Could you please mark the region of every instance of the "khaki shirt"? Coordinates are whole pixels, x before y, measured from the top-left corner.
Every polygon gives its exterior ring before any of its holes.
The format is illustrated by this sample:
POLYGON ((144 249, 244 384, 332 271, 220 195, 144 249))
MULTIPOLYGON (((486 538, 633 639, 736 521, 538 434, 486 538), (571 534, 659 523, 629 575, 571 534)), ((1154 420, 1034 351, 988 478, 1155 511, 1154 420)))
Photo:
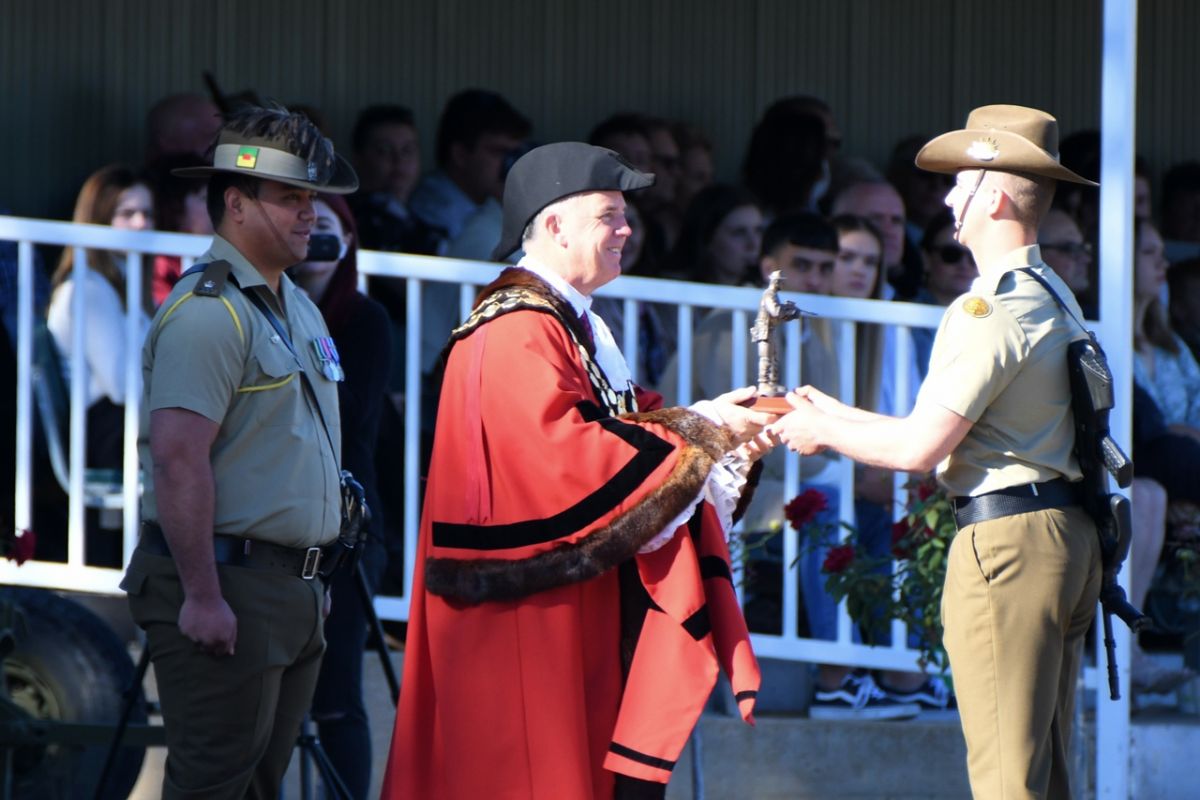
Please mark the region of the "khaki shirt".
POLYGON ((974 496, 1006 487, 1064 477, 1074 482, 1082 477, 1073 450, 1075 435, 1066 353, 1069 342, 1086 337, 1082 329, 1066 315, 1047 291, 1033 278, 1013 270, 1030 266, 1049 282, 1080 321, 1083 316, 1070 290, 1042 260, 1037 245, 1014 250, 995 268, 975 280, 970 291, 950 304, 942 320, 933 345, 928 375, 921 388, 917 402, 931 401, 975 423, 955 450, 937 468, 939 479, 953 496, 974 496))
POLYGON ((335 540, 340 526, 340 424, 336 383, 324 376, 313 340, 329 334, 318 309, 286 276, 280 277, 281 304, 260 273, 228 242, 217 236, 198 264, 224 259, 232 264, 230 278, 219 298, 192 295, 199 273, 182 278, 157 312, 142 352, 144 382, 139 446, 145 477, 143 519, 158 519, 149 442, 149 414, 156 409, 181 408, 200 414, 221 425, 210 453, 215 483, 214 531, 295 547, 309 547, 335 540), (296 358, 259 309, 235 286, 234 282, 264 298, 289 335, 317 395, 328 431, 307 397, 296 358))

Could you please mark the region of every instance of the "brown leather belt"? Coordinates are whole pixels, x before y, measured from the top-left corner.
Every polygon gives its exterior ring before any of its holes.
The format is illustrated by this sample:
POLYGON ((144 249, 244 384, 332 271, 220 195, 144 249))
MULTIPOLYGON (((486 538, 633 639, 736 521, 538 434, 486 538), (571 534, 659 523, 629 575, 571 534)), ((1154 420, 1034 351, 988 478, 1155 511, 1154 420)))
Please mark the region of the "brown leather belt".
POLYGON ((1025 484, 1009 487, 973 497, 955 497, 954 502, 956 526, 960 529, 968 525, 1012 515, 1056 508, 1064 508, 1080 504, 1077 486, 1061 477, 1046 482, 1025 484))
MULTIPOLYGON (((319 546, 307 548, 294 548, 242 537, 216 533, 213 538, 214 556, 216 563, 220 564, 268 570, 297 576, 305 580, 311 580, 317 576, 326 548, 319 546)), ((145 552, 154 555, 171 557, 170 549, 160 526, 154 521, 143 521, 138 547, 145 552)))

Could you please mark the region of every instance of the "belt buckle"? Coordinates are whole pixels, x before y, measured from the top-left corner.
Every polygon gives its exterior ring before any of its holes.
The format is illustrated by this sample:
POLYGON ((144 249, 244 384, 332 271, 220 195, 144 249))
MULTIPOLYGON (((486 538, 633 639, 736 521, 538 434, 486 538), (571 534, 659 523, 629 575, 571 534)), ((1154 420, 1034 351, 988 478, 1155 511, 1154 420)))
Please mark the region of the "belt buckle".
POLYGON ((311 580, 317 576, 322 554, 322 548, 318 546, 307 548, 301 575, 302 580, 311 580))

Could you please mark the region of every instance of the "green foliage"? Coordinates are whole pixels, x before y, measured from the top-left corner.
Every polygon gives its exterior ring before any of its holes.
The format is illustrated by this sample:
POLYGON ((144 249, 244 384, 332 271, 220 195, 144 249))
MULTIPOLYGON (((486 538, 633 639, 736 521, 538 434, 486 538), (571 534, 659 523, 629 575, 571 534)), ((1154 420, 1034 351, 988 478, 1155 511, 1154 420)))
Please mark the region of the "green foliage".
MULTIPOLYGON (((892 550, 890 556, 870 554, 860 540, 858 532, 850 526, 841 524, 848 534, 841 542, 837 542, 839 527, 789 515, 789 519, 801 535, 801 548, 829 549, 822 566, 826 591, 839 602, 845 599, 849 616, 860 628, 864 641, 873 645, 889 632, 892 620, 901 620, 920 638, 920 661, 923 667, 933 666, 945 671, 949 664, 942 643, 941 601, 949 549, 956 530, 951 500, 928 479, 909 484, 910 502, 905 514, 892 528, 892 550)), ((815 505, 810 497, 805 506, 815 505)))

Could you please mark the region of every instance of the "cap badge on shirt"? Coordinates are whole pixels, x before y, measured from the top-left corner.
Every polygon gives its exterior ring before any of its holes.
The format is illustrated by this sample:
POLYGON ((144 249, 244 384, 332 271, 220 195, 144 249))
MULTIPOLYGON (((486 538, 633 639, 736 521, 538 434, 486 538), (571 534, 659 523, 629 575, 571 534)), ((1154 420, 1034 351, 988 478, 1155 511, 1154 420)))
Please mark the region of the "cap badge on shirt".
POLYGON ((995 160, 999 154, 999 145, 994 139, 986 138, 975 140, 971 143, 966 152, 967 156, 977 161, 986 162, 990 162, 995 160))
POLYGON ((965 312, 970 315, 977 318, 982 318, 986 317, 992 313, 992 306, 985 300, 981 297, 975 296, 966 298, 963 302, 962 307, 965 312))

